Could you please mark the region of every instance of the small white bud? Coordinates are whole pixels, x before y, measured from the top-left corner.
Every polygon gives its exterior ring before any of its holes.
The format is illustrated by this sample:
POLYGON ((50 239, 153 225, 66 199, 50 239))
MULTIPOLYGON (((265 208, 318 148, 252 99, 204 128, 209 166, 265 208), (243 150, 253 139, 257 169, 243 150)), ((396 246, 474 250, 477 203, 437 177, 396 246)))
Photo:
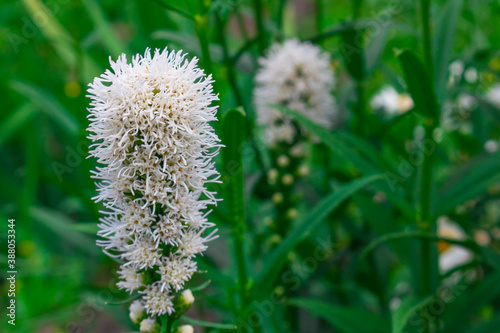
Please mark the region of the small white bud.
POLYGON ((285 155, 280 155, 277 160, 277 162, 280 167, 284 167, 288 166, 290 162, 289 158, 285 155))
POLYGON ((193 327, 190 325, 182 325, 177 328, 176 333, 193 333, 194 331, 193 327))
POLYGON ((283 199, 283 195, 279 192, 275 192, 277 193, 274 193, 272 197, 272 201, 276 204, 278 204, 282 203, 284 198, 283 199))
POLYGON ((286 174, 282 177, 282 181, 283 185, 288 186, 292 185, 294 181, 294 177, 290 174, 286 174))

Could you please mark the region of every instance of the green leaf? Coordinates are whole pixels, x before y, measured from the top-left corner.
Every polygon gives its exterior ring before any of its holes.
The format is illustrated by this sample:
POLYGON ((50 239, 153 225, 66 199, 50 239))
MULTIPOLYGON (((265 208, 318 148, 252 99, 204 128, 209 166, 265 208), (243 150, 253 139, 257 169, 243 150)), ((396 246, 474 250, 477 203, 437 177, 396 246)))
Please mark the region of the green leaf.
POLYGON ((317 316, 325 320, 340 331, 346 333, 388 333, 390 325, 386 319, 376 314, 370 312, 355 308, 342 307, 329 304, 319 300, 299 298, 294 298, 289 301, 289 305, 300 307, 317 316))
POLYGON ((0 147, 17 131, 25 125, 37 112, 36 108, 30 103, 27 103, 18 108, 8 116, 6 118, 0 125, 0 147))
POLYGON ((86 252, 92 254, 96 254, 99 252, 99 248, 95 245, 93 240, 87 237, 81 233, 73 229, 74 222, 66 216, 56 211, 43 207, 32 207, 30 210, 31 217, 45 226, 54 232, 55 238, 60 242, 66 241, 86 252))
POLYGON ((279 106, 274 106, 279 109, 284 113, 290 116, 303 126, 310 132, 317 136, 322 142, 328 146, 332 152, 351 164, 365 175, 381 172, 372 163, 361 156, 354 150, 342 141, 341 134, 339 134, 331 131, 322 126, 317 124, 304 115, 287 108, 279 106))
POLYGON ((441 15, 438 21, 433 37, 434 82, 436 91, 436 95, 438 102, 443 100, 446 87, 448 70, 457 23, 462 8, 463 2, 462 0, 449 0, 441 11, 441 15))
POLYGON ((500 181, 500 152, 489 154, 484 154, 476 157, 464 165, 458 168, 453 175, 449 177, 447 181, 440 190, 433 206, 433 212, 436 216, 448 213, 457 206, 484 193, 488 187, 500 181))
POLYGON ((262 270, 256 278, 255 288, 254 292, 263 295, 269 292, 279 274, 287 259, 288 254, 296 245, 307 237, 315 227, 337 207, 352 194, 369 184, 381 179, 383 175, 374 175, 353 181, 330 194, 320 202, 305 216, 295 225, 291 231, 283 240, 280 244, 268 257, 264 262, 262 270))
POLYGON ((58 101, 47 91, 30 83, 19 81, 11 81, 10 85, 12 89, 30 100, 33 104, 38 106, 54 123, 58 124, 61 128, 71 136, 75 136, 79 133, 80 125, 76 118, 58 101))
POLYGON ((33 21, 37 24, 42 33, 47 39, 53 47, 58 55, 65 63, 68 67, 73 68, 77 65, 78 59, 75 49, 76 44, 70 33, 66 30, 64 28, 43 2, 39 0, 22 0, 23 3, 27 11, 32 17, 33 21), (40 21, 40 17, 45 18, 40 21))
POLYGON ((275 106, 284 113, 290 116, 312 133, 318 137, 331 151, 335 156, 351 164, 365 176, 386 172, 386 183, 380 182, 375 185, 378 190, 383 191, 386 195, 404 214, 410 218, 414 218, 414 208, 404 199, 406 195, 402 191, 400 184, 389 184, 391 181, 389 176, 392 172, 395 176, 398 172, 392 162, 384 159, 381 153, 367 141, 356 137, 349 133, 340 131, 332 132, 324 127, 317 124, 302 114, 287 108, 275 106))
POLYGON ((238 328, 235 325, 231 324, 227 324, 215 323, 198 320, 183 316, 179 319, 193 325, 198 325, 198 326, 214 328, 218 329, 229 330, 234 330, 238 328))
POLYGON ((80 223, 72 224, 72 229, 76 230, 77 231, 94 235, 96 235, 99 229, 99 228, 96 222, 90 222, 88 223, 80 223))
POLYGON ((446 305, 442 318, 444 322, 444 329, 440 332, 445 333, 453 333, 462 331, 464 324, 484 306, 497 298, 500 294, 500 272, 495 272, 488 277, 473 288, 465 291, 455 288, 450 294, 448 298, 452 298, 446 305))
POLYGON ((407 324, 407 323, 411 316, 424 307, 428 305, 433 298, 432 296, 424 298, 418 298, 413 296, 407 298, 402 301, 400 305, 392 314, 392 333, 401 333, 407 324))
POLYGON ((228 110, 222 121, 222 129, 221 138, 226 147, 222 149, 223 165, 222 175, 225 186, 225 202, 228 208, 229 216, 238 223, 243 223, 245 219, 244 200, 244 186, 242 153, 242 146, 246 138, 246 116, 242 108, 228 110))
POLYGON ((388 26, 383 26, 379 29, 371 41, 366 48, 365 57, 366 70, 366 74, 372 73, 380 59, 384 50, 386 43, 387 38, 388 26))
POLYGON ((363 80, 365 73, 365 68, 363 52, 364 45, 362 45, 363 37, 359 35, 364 33, 362 29, 350 29, 345 31, 342 35, 341 52, 347 67, 349 73, 354 79, 359 80, 363 80))
POLYGON ((398 56, 403 70, 408 90, 414 102, 416 111, 425 117, 437 123, 439 119, 439 114, 432 83, 429 78, 428 72, 421 62, 412 51, 407 50, 403 50, 398 56))
POLYGON ((84 6, 89 14, 90 17, 96 27, 98 31, 103 44, 111 55, 117 56, 127 51, 126 47, 120 40, 117 35, 114 31, 109 21, 106 17, 98 2, 94 0, 82 0, 84 6))

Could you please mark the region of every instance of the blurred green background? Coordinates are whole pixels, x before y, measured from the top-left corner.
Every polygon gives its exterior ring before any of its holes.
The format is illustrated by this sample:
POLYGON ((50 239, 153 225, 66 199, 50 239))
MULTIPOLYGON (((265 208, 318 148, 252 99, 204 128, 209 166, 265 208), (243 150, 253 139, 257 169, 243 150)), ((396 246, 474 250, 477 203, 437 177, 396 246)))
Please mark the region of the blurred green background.
MULTIPOLYGON (((365 142, 355 147, 371 163, 380 156, 396 171, 401 157, 406 160, 415 133, 416 115, 412 112, 392 118, 373 109, 368 100, 388 84, 402 92, 406 90, 396 51, 407 48, 421 54, 419 7, 417 2, 306 0, 282 1, 217 0, 208 5, 197 1, 110 0, 37 0, 7 1, 0 3, 0 85, 3 107, 0 117, 1 183, 0 198, 2 273, 7 270, 7 219, 16 218, 17 261, 17 327, 8 326, 5 314, 8 284, 1 279, 1 332, 124 332, 136 330, 128 318, 127 304, 116 306, 105 305, 128 298, 114 287, 116 263, 100 252, 94 241, 100 207, 91 200, 96 188, 89 175, 95 161, 87 159, 89 142, 86 138, 88 100, 85 96, 87 84, 109 67, 109 57, 115 59, 120 53, 143 53, 146 47, 181 49, 202 59, 202 67, 213 72, 220 97, 220 116, 232 107, 243 106, 249 119, 249 129, 255 130, 251 91, 258 57, 271 42, 293 37, 313 41, 330 53, 338 81, 334 92, 339 113, 338 132, 352 133, 365 142), (359 35, 361 48, 347 49, 348 23, 365 27, 359 35), (190 15, 206 15, 208 22, 200 32, 193 21, 167 6, 171 5, 190 15), (203 57, 198 37, 205 32, 210 42, 211 62, 203 57), (262 25, 266 35, 255 38, 258 24, 254 10, 257 2, 262 4, 262 25), (353 116, 353 109, 361 105, 366 116, 361 126, 353 116), (355 83, 361 82, 364 90, 361 102, 355 83), (358 59, 366 69, 359 73, 358 59)), ((443 69, 447 88, 440 97, 442 123, 435 167, 436 214, 451 216, 471 237, 478 231, 487 233, 488 264, 476 263, 472 271, 473 277, 462 281, 465 286, 485 285, 483 292, 461 301, 471 310, 455 313, 467 323, 460 327, 467 332, 500 332, 500 280, 496 271, 500 234, 500 156, 497 152, 500 134, 500 111, 491 90, 499 79, 500 66, 499 1, 462 1, 455 14, 456 1, 433 1, 431 5, 432 30, 438 35, 432 45, 449 44, 447 62, 436 64, 443 69), (458 74, 449 74, 448 65, 453 61, 459 68, 458 74), (472 102, 464 109, 462 96, 469 96, 472 102), (481 284, 491 272, 494 279, 481 284)), ((333 303, 370 309, 387 317, 391 300, 404 295, 411 247, 382 247, 372 259, 371 266, 353 267, 361 250, 375 237, 404 230, 411 224, 399 205, 386 201, 383 193, 372 189, 355 195, 328 218, 326 223, 296 249, 296 256, 307 257, 319 235, 331 235, 340 256, 327 262, 317 274, 306 277, 299 295, 321 298, 333 303)), ((213 285, 202 295, 192 316, 209 321, 236 322, 232 313, 235 271, 230 263, 231 225, 223 203, 210 217, 219 227, 220 238, 214 241, 200 265, 209 272, 194 279, 193 286, 211 278, 213 285)), ((267 238, 263 220, 272 210, 259 185, 264 180, 268 153, 249 143, 243 157, 246 170, 247 235, 249 271, 260 267, 267 250, 262 249, 267 238)), ((299 219, 329 190, 359 176, 360 172, 323 145, 310 145, 311 177, 300 186, 307 199, 299 205, 299 219)), ((338 331, 316 316, 303 313, 302 332, 338 331)), ((402 183, 401 199, 413 206, 418 172, 402 183)), ((277 321, 264 331, 280 331, 277 321)))

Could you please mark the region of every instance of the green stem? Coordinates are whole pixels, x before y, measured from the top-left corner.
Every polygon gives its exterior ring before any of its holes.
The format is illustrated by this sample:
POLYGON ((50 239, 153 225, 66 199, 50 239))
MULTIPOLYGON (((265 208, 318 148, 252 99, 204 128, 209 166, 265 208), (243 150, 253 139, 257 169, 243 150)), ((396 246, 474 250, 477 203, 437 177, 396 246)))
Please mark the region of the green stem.
POLYGON ((366 122, 364 112, 365 114, 365 101, 364 84, 363 79, 355 79, 357 99, 357 102, 355 106, 356 116, 356 124, 355 128, 357 133, 361 135, 365 135, 366 122))
POLYGON ((323 1, 321 0, 316 0, 316 31, 319 35, 322 31, 323 23, 323 14, 322 16, 323 10, 323 1))
POLYGON ((277 12, 277 16, 276 21, 278 30, 282 31, 281 30, 283 23, 284 8, 286 3, 286 0, 279 0, 278 8, 277 12))
MULTIPOLYGON (((434 234, 436 233, 436 224, 432 216, 431 211, 432 190, 433 176, 434 154, 425 154, 424 152, 423 157, 420 193, 420 216, 417 217, 417 224, 419 232, 434 234)), ((428 239, 422 239, 420 245, 420 277, 419 294, 423 297, 434 294, 437 287, 438 272, 437 265, 437 252, 436 245, 428 239)), ((421 0, 421 13, 424 54, 430 82, 433 82, 433 71, 431 42, 430 19, 430 0, 421 0)), ((425 140, 432 140, 433 133, 439 119, 424 118, 425 140)), ((426 327, 425 332, 431 332, 430 322, 426 327)))
POLYGON ((207 73, 213 73, 212 68, 212 62, 210 53, 208 33, 208 17, 206 13, 202 15, 195 15, 195 29, 197 37, 198 37, 201 49, 203 66, 207 73))
POLYGON ((257 32, 257 36, 259 49, 259 53, 262 54, 264 53, 266 46, 264 27, 262 13, 262 0, 254 0, 255 22, 256 22, 257 32))
POLYGON ((244 309, 247 303, 247 294, 246 290, 247 286, 247 274, 245 257, 244 252, 244 248, 245 226, 244 221, 236 222, 240 225, 233 229, 237 230, 233 234, 235 249, 235 253, 236 257, 238 274, 239 289, 241 301, 240 309, 244 309))
POLYGON ((172 11, 192 21, 196 20, 195 19, 192 15, 177 8, 171 5, 166 3, 161 0, 153 0, 156 2, 160 5, 168 10, 172 11))
POLYGON ((430 17, 430 0, 421 0, 421 16, 422 24, 423 32, 422 30, 423 36, 423 45, 424 51, 425 61, 427 65, 431 82, 433 82, 433 68, 432 53, 431 40, 430 17))
POLYGON ((172 328, 174 321, 174 320, 170 318, 168 314, 166 314, 161 317, 161 328, 160 332, 163 333, 172 333, 172 328))

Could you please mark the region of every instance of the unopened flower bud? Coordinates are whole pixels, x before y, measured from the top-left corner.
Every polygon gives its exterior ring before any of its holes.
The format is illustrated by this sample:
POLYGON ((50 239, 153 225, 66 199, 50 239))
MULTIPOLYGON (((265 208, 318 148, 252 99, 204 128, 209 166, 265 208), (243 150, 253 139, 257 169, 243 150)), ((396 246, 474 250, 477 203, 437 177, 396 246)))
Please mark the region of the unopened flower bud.
POLYGON ((278 171, 275 169, 270 169, 267 174, 268 179, 268 183, 272 185, 276 183, 276 180, 278 176, 278 171))
POLYGON ((283 195, 279 192, 275 192, 277 193, 274 193, 272 197, 272 201, 276 204, 279 204, 283 202, 283 195))
POLYGON ((277 160, 277 162, 280 167, 285 167, 289 165, 290 161, 288 157, 284 155, 280 155, 277 160))
POLYGON ((287 210, 286 215, 287 219, 293 220, 294 219, 298 216, 298 210, 294 208, 290 208, 292 209, 287 210))
POLYGON ((160 327, 158 323, 154 319, 150 318, 145 318, 147 319, 142 320, 140 324, 140 332, 147 333, 157 333, 160 331, 160 327))
POLYGON ((186 312, 191 306, 194 303, 195 299, 191 290, 190 289, 186 289, 179 295, 174 299, 174 307, 175 311, 173 315, 171 315, 175 318, 178 318, 186 312))
POLYGON ((282 177, 282 181, 283 185, 288 186, 292 185, 294 181, 294 177, 290 174, 286 174, 282 177))
POLYGON ((129 308, 130 314, 129 312, 130 319, 131 319, 133 323, 138 324, 143 318, 145 314, 145 309, 141 301, 139 300, 134 300, 136 301, 132 302, 129 308))
POLYGON ((308 175, 310 171, 308 166, 307 165, 304 165, 300 166, 298 170, 298 174, 301 176, 306 176, 308 175))
POLYGON ((177 327, 176 332, 177 333, 193 333, 194 331, 193 327, 190 325, 184 325, 177 327))
POLYGON ((269 217, 265 217, 264 220, 264 225, 267 227, 271 227, 273 224, 273 220, 272 218, 268 216, 269 217))

